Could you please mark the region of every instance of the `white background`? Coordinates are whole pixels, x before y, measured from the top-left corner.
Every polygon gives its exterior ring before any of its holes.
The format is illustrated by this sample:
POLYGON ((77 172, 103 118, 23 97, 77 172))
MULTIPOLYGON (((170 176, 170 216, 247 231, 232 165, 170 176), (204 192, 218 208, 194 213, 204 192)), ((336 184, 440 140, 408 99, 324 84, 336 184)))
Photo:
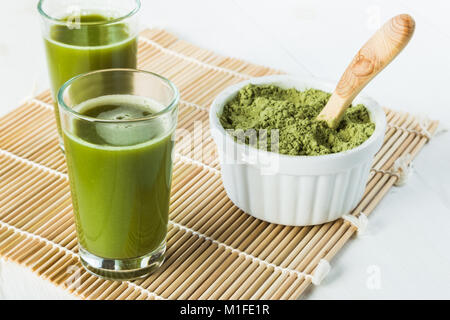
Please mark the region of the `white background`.
MULTIPOLYGON (((143 0, 141 20, 143 25, 163 27, 183 39, 225 55, 233 56, 298 75, 312 75, 336 82, 356 51, 384 21, 399 13, 409 13, 416 19, 416 33, 406 50, 363 91, 383 105, 414 113, 424 113, 435 119, 440 119, 447 128, 450 123, 450 19, 450 2, 446 0, 387 0, 383 1, 369 0, 229 0, 225 1, 211 0, 143 0)), ((369 218, 369 235, 351 240, 332 262, 332 271, 322 285, 311 290, 305 297, 313 299, 335 299, 450 298, 450 133, 436 136, 415 161, 415 171, 405 187, 393 189, 369 218)), ((0 8, 0 115, 12 110, 23 98, 48 87, 46 67, 35 0, 3 1, 0 8)))

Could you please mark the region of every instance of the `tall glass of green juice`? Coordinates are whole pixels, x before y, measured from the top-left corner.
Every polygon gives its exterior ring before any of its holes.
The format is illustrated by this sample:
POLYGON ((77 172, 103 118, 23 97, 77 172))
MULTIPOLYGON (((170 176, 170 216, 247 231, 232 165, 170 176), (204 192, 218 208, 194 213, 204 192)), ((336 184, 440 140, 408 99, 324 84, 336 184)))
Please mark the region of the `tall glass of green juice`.
POLYGON ((75 76, 90 71, 111 68, 136 68, 138 23, 137 16, 140 6, 140 0, 40 0, 38 4, 38 10, 42 18, 42 28, 47 59, 48 68, 54 104, 56 121, 58 130, 61 137, 61 129, 56 95, 59 89, 66 81, 75 76))
POLYGON ((148 274, 160 266, 164 257, 167 230, 172 170, 173 135, 176 127, 179 95, 175 86, 168 80, 156 74, 132 69, 109 69, 87 73, 73 78, 63 85, 58 94, 58 102, 72 197, 81 261, 85 268, 92 273, 106 278, 119 280, 139 278, 148 274))

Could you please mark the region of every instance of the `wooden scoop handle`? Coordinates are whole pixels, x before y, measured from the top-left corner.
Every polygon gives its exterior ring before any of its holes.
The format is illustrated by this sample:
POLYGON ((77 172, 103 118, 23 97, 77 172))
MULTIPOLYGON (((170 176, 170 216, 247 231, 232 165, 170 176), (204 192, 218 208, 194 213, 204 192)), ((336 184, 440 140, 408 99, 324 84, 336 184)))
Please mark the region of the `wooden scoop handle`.
POLYGON ((356 96, 367 84, 373 78, 396 57, 407 44, 412 37, 415 27, 415 22, 411 16, 407 14, 402 14, 392 18, 381 27, 364 45, 359 51, 345 71, 335 89, 327 104, 318 116, 318 119, 326 121, 329 127, 333 128, 337 127, 343 115, 356 96))

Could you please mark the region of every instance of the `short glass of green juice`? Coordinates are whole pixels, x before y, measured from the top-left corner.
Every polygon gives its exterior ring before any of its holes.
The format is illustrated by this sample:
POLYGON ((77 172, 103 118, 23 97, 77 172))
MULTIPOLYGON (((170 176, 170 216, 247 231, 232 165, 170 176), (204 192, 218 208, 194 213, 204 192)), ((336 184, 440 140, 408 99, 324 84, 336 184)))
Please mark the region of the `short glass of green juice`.
POLYGON ((164 258, 168 219, 174 144, 174 134, 177 121, 179 94, 177 88, 168 80, 154 73, 132 69, 107 69, 86 73, 72 78, 61 87, 57 95, 72 197, 81 262, 89 272, 102 277, 116 280, 135 279, 149 274, 160 266, 164 258))
POLYGON ((136 68, 137 58, 138 13, 140 6, 140 0, 40 0, 38 4, 46 52, 48 69, 54 105, 56 122, 60 137, 62 137, 56 95, 59 89, 66 81, 75 76, 90 71, 111 68, 136 68))

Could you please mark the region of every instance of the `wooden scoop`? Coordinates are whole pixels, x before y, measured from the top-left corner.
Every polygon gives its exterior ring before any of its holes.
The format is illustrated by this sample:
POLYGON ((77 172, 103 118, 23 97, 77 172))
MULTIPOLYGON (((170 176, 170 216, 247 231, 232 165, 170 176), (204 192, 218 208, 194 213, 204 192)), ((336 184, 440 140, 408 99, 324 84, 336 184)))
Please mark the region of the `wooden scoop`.
POLYGON ((337 128, 342 117, 358 93, 382 70, 396 57, 407 44, 412 37, 415 27, 415 22, 411 16, 407 14, 402 14, 392 18, 383 25, 361 48, 343 74, 327 104, 316 119, 326 121, 330 128, 337 128))

